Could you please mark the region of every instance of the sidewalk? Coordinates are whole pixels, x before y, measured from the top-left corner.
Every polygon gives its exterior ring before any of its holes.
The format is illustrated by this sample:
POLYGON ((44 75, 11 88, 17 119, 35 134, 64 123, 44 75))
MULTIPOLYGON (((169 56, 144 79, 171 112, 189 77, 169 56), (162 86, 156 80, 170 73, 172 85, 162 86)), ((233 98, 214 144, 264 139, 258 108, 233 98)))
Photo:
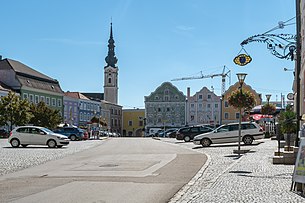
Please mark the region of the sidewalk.
POLYGON ((272 156, 277 149, 277 141, 264 138, 263 143, 249 146, 241 146, 241 149, 250 149, 251 151, 238 159, 236 155, 232 151, 238 147, 235 145, 225 145, 223 146, 217 145, 205 148, 188 145, 198 152, 205 153, 209 158, 206 163, 193 179, 174 196, 170 201, 171 203, 178 202, 231 202, 249 202, 270 203, 274 202, 278 203, 281 202, 285 203, 290 202, 305 202, 304 198, 295 193, 290 191, 290 187, 292 182, 292 174, 295 166, 290 165, 272 165, 272 156))

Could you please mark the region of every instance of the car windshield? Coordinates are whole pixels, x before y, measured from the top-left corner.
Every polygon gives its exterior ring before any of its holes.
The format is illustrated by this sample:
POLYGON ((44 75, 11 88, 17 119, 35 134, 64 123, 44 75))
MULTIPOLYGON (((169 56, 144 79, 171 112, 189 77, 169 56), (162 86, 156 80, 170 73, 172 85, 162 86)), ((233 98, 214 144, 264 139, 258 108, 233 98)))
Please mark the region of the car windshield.
POLYGON ((42 128, 42 130, 48 133, 54 133, 54 132, 47 128, 42 128))

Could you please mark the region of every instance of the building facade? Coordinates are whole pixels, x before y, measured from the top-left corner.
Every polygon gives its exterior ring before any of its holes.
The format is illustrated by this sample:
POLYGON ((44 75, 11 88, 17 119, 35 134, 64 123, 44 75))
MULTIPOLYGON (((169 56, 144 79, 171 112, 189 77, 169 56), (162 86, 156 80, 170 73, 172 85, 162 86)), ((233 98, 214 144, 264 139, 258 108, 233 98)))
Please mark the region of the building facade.
POLYGON ((143 137, 144 135, 145 113, 145 109, 123 109, 123 132, 122 136, 135 137, 143 137))
POLYGON ((71 124, 69 125, 79 126, 79 99, 72 96, 68 93, 66 91, 64 98, 64 123, 71 124))
MULTIPOLYGON (((229 87, 229 88, 224 94, 222 98, 222 106, 221 104, 222 110, 221 108, 222 116, 222 124, 230 123, 235 122, 239 122, 239 116, 242 116, 243 120, 246 118, 244 115, 245 112, 241 112, 243 113, 243 115, 239 115, 239 110, 229 105, 228 101, 228 97, 230 96, 232 92, 238 89, 239 89, 240 85, 239 82, 236 82, 235 84, 229 87)), ((261 94, 258 93, 250 86, 245 83, 244 83, 242 87, 242 90, 251 92, 254 96, 256 101, 256 105, 261 105, 262 101, 261 94)))
POLYGON ((190 96, 190 88, 187 89, 187 105, 186 112, 187 118, 186 118, 188 126, 189 125, 195 125, 206 124, 215 125, 220 125, 221 117, 221 104, 220 99, 221 97, 216 95, 216 94, 205 87, 204 87, 198 92, 197 92, 192 96, 190 96))
POLYGON ((44 102, 51 108, 59 110, 62 117, 63 117, 63 98, 64 94, 62 90, 58 81, 43 74, 35 70, 20 62, 10 59, 4 59, 0 61, 0 81, 4 84, 9 87, 15 92, 19 93, 22 99, 26 99, 30 102, 36 104, 42 101, 44 102))
POLYGON ((186 96, 180 91, 170 82, 164 82, 153 92, 148 96, 144 96, 145 104, 146 131, 147 134, 151 128, 161 128, 159 129, 174 128, 172 127, 178 128, 186 125, 186 96))

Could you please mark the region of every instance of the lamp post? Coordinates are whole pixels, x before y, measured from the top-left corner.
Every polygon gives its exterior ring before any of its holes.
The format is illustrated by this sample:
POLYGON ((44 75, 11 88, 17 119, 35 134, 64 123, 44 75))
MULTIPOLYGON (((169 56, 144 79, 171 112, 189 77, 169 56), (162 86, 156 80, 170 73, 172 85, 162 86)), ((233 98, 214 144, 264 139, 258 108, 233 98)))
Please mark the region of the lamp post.
MULTIPOLYGON (((267 114, 269 119, 270 110, 269 109, 269 103, 271 96, 271 94, 267 94, 264 96, 266 96, 268 108, 266 109, 268 109, 267 114)), ((270 134, 270 124, 268 130, 269 136, 270 134)), ((265 130, 266 128, 266 118, 264 123, 265 125, 265 130)))
MULTIPOLYGON (((242 111, 240 107, 239 109, 239 129, 238 144, 238 155, 240 158, 240 153, 241 153, 240 149, 241 137, 241 111, 242 111)), ((243 73, 238 73, 236 74, 237 76, 239 81, 240 87, 239 86, 240 91, 240 95, 242 95, 242 87, 247 74, 243 73)))
POLYGON ((269 105, 270 97, 271 99, 271 94, 267 94, 265 95, 267 100, 267 104, 269 105))

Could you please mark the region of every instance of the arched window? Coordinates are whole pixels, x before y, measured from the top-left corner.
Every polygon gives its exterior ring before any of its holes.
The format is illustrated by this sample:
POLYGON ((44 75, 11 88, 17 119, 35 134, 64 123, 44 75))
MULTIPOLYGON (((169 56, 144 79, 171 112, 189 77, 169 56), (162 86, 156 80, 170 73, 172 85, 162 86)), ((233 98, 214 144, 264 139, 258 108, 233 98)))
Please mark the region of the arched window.
POLYGON ((111 78, 108 78, 108 83, 111 83, 111 78))

